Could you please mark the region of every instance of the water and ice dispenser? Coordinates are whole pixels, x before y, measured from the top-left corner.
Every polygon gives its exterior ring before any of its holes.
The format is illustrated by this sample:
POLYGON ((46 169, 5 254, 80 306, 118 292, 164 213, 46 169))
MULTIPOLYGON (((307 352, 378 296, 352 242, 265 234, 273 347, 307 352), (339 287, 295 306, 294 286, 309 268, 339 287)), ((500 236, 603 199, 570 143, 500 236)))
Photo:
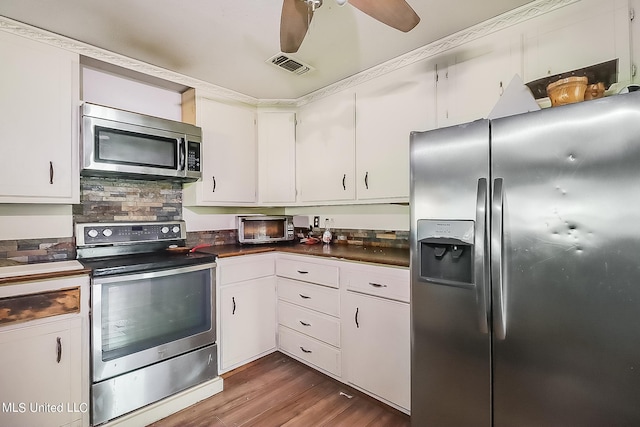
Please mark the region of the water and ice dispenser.
POLYGON ((473 274, 474 250, 474 221, 466 220, 424 220, 418 220, 417 229, 417 234, 419 261, 419 273, 421 279, 428 282, 452 286, 459 286, 464 287, 473 286, 474 280, 473 274))

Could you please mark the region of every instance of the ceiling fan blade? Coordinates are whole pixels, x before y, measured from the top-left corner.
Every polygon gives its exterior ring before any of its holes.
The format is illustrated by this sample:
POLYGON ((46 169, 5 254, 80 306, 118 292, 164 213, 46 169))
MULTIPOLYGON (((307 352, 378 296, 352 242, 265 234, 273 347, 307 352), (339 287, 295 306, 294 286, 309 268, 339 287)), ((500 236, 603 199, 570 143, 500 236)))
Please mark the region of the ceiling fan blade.
POLYGON ((419 17, 411 7, 405 0, 349 0, 348 2, 353 6, 377 20, 400 31, 407 32, 414 28, 420 21, 419 17))
POLYGON ((298 0, 284 0, 282 10, 280 32, 280 47, 282 52, 287 53, 292 53, 297 52, 304 39, 308 29, 313 13, 304 1, 298 0))

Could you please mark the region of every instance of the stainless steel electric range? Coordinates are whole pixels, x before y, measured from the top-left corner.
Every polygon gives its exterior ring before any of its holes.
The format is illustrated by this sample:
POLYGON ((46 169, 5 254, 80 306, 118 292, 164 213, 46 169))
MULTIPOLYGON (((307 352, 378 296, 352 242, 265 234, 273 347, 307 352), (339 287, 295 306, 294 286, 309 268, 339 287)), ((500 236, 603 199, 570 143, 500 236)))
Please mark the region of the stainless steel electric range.
POLYGON ((162 222, 114 223, 80 223, 76 225, 77 258, 86 266, 92 269, 91 290, 91 424, 98 425, 206 381, 217 377, 216 327, 215 320, 215 255, 187 252, 176 253, 171 247, 184 247, 186 239, 185 223, 181 221, 162 222))

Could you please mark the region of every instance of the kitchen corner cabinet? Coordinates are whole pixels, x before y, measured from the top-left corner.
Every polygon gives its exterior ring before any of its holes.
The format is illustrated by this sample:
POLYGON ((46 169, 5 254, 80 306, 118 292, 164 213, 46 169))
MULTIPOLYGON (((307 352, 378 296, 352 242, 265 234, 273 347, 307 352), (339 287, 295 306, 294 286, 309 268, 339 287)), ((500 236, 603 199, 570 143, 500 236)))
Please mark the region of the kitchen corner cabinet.
POLYGON ((296 200, 295 169, 295 142, 296 114, 292 111, 258 111, 258 167, 259 185, 258 192, 260 205, 272 205, 293 204, 296 200))
POLYGON ((358 86, 356 100, 356 192, 358 200, 403 201, 408 201, 410 180, 409 151, 410 132, 415 131, 423 131, 435 128, 435 73, 433 69, 427 69, 423 63, 418 63, 358 86))
POLYGON ((79 55, 42 43, 0 31, 0 57, 2 61, 2 78, 0 82, 0 160, 0 203, 33 203, 66 204, 79 203, 79 177, 77 148, 78 142, 79 70, 79 55))
MULTIPOLYGON (((202 164, 202 180, 184 186, 184 201, 186 205, 207 206, 242 205, 256 203, 257 180, 256 110, 248 106, 229 104, 197 96, 189 101, 195 103, 195 123, 202 128, 203 159, 202 164)), ((182 119, 193 123, 192 119, 182 119)))
POLYGON ((249 362, 274 351, 276 347, 276 314, 275 263, 273 254, 265 255, 248 255, 227 259, 218 260, 218 282, 220 287, 218 296, 220 369, 222 373, 249 362))
POLYGON ((409 295, 409 271, 405 269, 354 265, 341 268, 341 285, 345 290, 342 301, 343 359, 344 370, 343 379, 361 389, 389 403, 406 412, 410 410, 410 318, 409 295))
MULTIPOLYGON (((34 294, 44 295, 57 289, 79 288, 79 312, 57 315, 16 323, 9 322, 0 328, 0 401, 3 405, 0 420, 1 425, 22 426, 89 426, 89 390, 88 285, 88 276, 79 276, 72 278, 66 278, 5 286, 0 294, 0 302, 8 299, 27 298, 34 294)), ((64 306, 70 305, 68 299, 64 306)))
POLYGON ((356 194, 354 177, 355 171, 355 97, 353 92, 346 90, 299 107, 296 147, 296 171, 299 202, 320 202, 353 200, 356 194))

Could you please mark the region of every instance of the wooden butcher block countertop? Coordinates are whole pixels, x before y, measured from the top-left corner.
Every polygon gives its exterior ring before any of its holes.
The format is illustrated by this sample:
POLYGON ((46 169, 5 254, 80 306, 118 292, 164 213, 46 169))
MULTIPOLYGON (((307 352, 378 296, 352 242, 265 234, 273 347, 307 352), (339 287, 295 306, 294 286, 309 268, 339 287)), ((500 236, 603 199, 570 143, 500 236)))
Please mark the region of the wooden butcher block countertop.
POLYGON ((198 249, 198 251, 213 254, 217 254, 219 258, 222 258, 276 251, 294 254, 311 255, 353 261, 364 262, 387 265, 405 267, 409 267, 409 249, 368 246, 358 246, 343 244, 332 244, 328 245, 318 244, 310 245, 295 243, 282 243, 280 244, 246 245, 222 245, 214 246, 198 249))

